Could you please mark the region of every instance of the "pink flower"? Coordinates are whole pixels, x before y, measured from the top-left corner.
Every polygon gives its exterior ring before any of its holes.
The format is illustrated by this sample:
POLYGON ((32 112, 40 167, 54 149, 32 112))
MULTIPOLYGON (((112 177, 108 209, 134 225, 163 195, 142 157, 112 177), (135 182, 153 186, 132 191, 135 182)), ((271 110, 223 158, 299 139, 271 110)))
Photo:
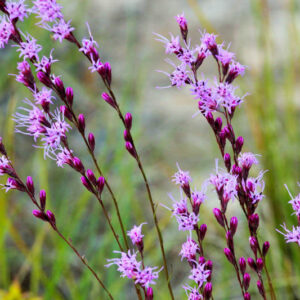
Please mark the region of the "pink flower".
POLYGON ((5 46, 8 42, 11 36, 14 32, 14 28, 10 21, 8 20, 6 16, 0 16, 0 48, 4 48, 5 46))
POLYGON ((218 45, 218 54, 216 56, 217 59, 221 62, 222 66, 226 67, 230 66, 229 65, 232 61, 235 56, 235 54, 231 52, 228 51, 228 48, 227 50, 223 49, 223 45, 218 45))
POLYGON ((165 44, 165 45, 166 54, 179 53, 181 49, 179 36, 174 37, 173 35, 169 35, 171 36, 171 40, 170 40, 163 36, 159 34, 154 34, 159 37, 156 40, 161 42, 165 44))
POLYGON ((254 154, 250 152, 245 152, 247 153, 241 153, 238 159, 239 164, 244 168, 246 169, 250 169, 251 168, 253 164, 257 164, 259 163, 256 157, 257 155, 254 154))
POLYGON ((264 171, 261 171, 257 177, 255 178, 254 178, 251 177, 246 180, 246 183, 243 179, 242 184, 243 188, 246 194, 250 200, 252 204, 256 204, 256 203, 261 201, 265 196, 263 194, 265 183, 263 179, 264 171))
POLYGON ((36 13, 41 20, 40 20, 39 24, 45 24, 45 22, 52 22, 56 20, 56 19, 60 19, 64 17, 61 11, 62 7, 54 0, 37 0, 33 2, 34 6, 33 8, 33 12, 36 13))
POLYGON ((54 40, 59 40, 59 41, 61 44, 64 39, 69 39, 71 35, 71 33, 74 29, 70 24, 71 21, 66 22, 64 19, 60 19, 57 21, 52 25, 52 27, 48 25, 42 26, 46 29, 52 32, 54 40))
POLYGON ((20 21, 24 21, 24 18, 29 16, 27 15, 28 11, 26 5, 24 4, 25 0, 21 0, 18 2, 6 2, 5 6, 11 20, 19 19, 20 21))
POLYGON ((89 34, 89 38, 88 39, 86 38, 82 39, 82 47, 78 50, 88 55, 91 53, 94 53, 96 48, 100 47, 99 46, 98 44, 94 39, 91 33, 90 27, 89 26, 86 22, 89 34))
POLYGON ((156 267, 147 267, 147 265, 144 269, 139 271, 136 275, 135 283, 138 284, 139 284, 147 289, 150 285, 156 284, 156 282, 154 280, 158 279, 159 275, 158 274, 162 269, 155 271, 158 268, 156 267))
POLYGON ((189 182, 193 180, 192 179, 190 176, 188 171, 185 171, 181 170, 179 164, 177 163, 178 172, 176 172, 173 176, 173 180, 171 181, 175 182, 175 184, 183 186, 184 185, 189 185, 189 182))
POLYGON ((201 39, 201 43, 205 45, 214 55, 217 54, 217 45, 216 41, 217 35, 213 34, 211 34, 204 32, 202 35, 201 39))
POLYGON ((195 261, 197 252, 199 251, 199 247, 197 243, 189 237, 188 237, 186 242, 182 244, 182 248, 179 254, 180 256, 181 254, 181 260, 185 259, 183 258, 187 259, 188 262, 195 261))
POLYGON ((138 226, 134 225, 134 226, 130 231, 129 230, 127 235, 129 236, 131 240, 134 245, 137 245, 143 242, 143 240, 144 234, 143 236, 141 230, 143 225, 147 223, 143 223, 138 226))
POLYGON ((29 59, 38 60, 38 53, 42 50, 42 46, 36 43, 37 41, 37 40, 28 34, 25 38, 26 40, 25 42, 21 42, 19 48, 16 50, 20 52, 19 58, 20 57, 24 57, 24 59, 28 58, 29 59))
POLYGON ((184 13, 180 14, 182 15, 177 15, 176 18, 176 20, 181 29, 186 30, 187 30, 187 21, 184 15, 184 13))
POLYGON ((289 201, 290 205, 291 204, 294 211, 294 215, 295 213, 298 218, 300 215, 300 195, 299 193, 296 197, 289 201))
POLYGON ((183 287, 185 290, 188 297, 188 300, 203 300, 203 297, 199 292, 197 288, 189 286, 183 286, 183 287))
POLYGON ((10 162, 4 155, 0 157, 0 176, 4 175, 5 173, 6 175, 6 171, 9 167, 9 164, 10 162))
POLYGON ((196 267, 193 267, 191 271, 191 276, 190 274, 189 279, 194 280, 198 285, 200 287, 206 282, 208 277, 209 277, 211 272, 209 270, 205 270, 205 263, 201 264, 195 261, 194 260, 195 266, 196 267))
POLYGON ((33 92, 34 98, 35 103, 43 106, 45 104, 53 103, 52 100, 53 98, 54 100, 54 96, 52 96, 52 90, 45 88, 47 87, 42 87, 42 90, 38 91, 40 92, 35 91, 33 92))
POLYGON ((55 161, 56 159, 57 166, 62 167, 66 164, 71 165, 72 167, 73 163, 73 158, 72 151, 71 151, 66 148, 62 148, 61 147, 60 152, 57 153, 53 152, 55 161))
POLYGON ((45 73, 50 73, 51 65, 59 60, 53 59, 52 55, 53 49, 52 49, 49 56, 50 57, 44 56, 39 61, 34 63, 34 64, 36 68, 36 72, 41 71, 45 73))
POLYGON ((193 212, 189 213, 179 215, 175 215, 176 219, 178 223, 178 230, 181 231, 185 231, 190 230, 188 231, 194 230, 195 227, 199 221, 199 217, 193 212))
POLYGON ((295 227, 294 225, 292 228, 292 230, 288 230, 285 224, 282 225, 282 227, 285 231, 285 233, 280 231, 277 229, 276 229, 279 233, 283 235, 286 241, 286 243, 294 242, 298 244, 299 248, 300 246, 300 226, 295 227))

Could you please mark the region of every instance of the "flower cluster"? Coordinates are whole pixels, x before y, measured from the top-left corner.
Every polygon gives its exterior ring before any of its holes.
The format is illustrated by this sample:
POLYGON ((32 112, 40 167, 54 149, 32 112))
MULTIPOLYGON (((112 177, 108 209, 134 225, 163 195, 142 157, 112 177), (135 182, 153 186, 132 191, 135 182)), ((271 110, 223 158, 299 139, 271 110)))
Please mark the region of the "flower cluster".
POLYGON ((284 232, 277 230, 277 231, 283 235, 287 243, 291 243, 292 242, 298 244, 299 248, 300 246, 300 194, 299 194, 295 197, 292 196, 286 185, 286 188, 291 198, 292 199, 288 202, 292 205, 293 212, 294 210, 293 214, 295 214, 297 218, 298 224, 298 226, 293 226, 291 230, 289 230, 286 226, 286 224, 281 225, 283 229, 286 232, 284 232))

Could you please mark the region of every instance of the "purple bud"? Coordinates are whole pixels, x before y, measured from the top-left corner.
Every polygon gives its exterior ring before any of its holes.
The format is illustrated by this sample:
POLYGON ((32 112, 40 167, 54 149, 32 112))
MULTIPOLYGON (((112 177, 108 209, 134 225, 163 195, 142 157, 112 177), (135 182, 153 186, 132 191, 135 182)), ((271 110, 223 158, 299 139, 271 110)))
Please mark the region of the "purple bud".
POLYGON ((71 87, 67 87, 66 90, 66 98, 67 102, 70 106, 71 108, 73 104, 74 92, 73 94, 73 89, 71 87))
POLYGON ((114 100, 106 93, 102 93, 102 98, 109 104, 114 108, 116 108, 116 104, 114 100))
POLYGON ((264 242, 262 252, 264 257, 265 255, 266 257, 266 253, 267 254, 270 247, 270 245, 269 241, 265 241, 267 242, 264 242))
POLYGON ((124 120, 125 118, 125 125, 128 130, 130 130, 132 126, 132 117, 131 113, 127 112, 129 113, 126 113, 124 120))
POLYGON ((243 277, 243 284, 246 291, 248 290, 250 284, 251 278, 251 276, 247 273, 245 273, 243 277))
POLYGON ((222 149, 223 147, 223 150, 226 144, 226 135, 224 131, 225 130, 220 130, 222 131, 218 133, 218 135, 222 149))
POLYGON ((73 120, 73 116, 71 112, 66 106, 62 105, 61 107, 60 105, 60 110, 63 115, 68 119, 71 121, 73 120))
POLYGON ((126 148, 129 153, 135 158, 136 158, 136 154, 135 149, 134 149, 132 144, 130 142, 126 142, 125 145, 126 148))
POLYGON ((223 227, 224 227, 224 221, 222 213, 220 210, 221 209, 215 208, 213 209, 213 213, 218 223, 223 227))
POLYGON ((82 176, 81 179, 82 184, 86 187, 86 189, 92 193, 93 193, 93 189, 90 183, 85 176, 82 176))
POLYGON ((206 224, 202 224, 199 229, 199 236, 202 241, 205 237, 207 229, 207 225, 206 224))
POLYGON ((105 78, 109 86, 111 85, 112 76, 111 71, 111 67, 109 62, 106 62, 104 65, 105 74, 105 78))
POLYGON ((46 204, 46 194, 45 190, 40 190, 39 197, 40 201, 41 209, 44 211, 46 204))
POLYGON ((211 298, 212 294, 212 284, 211 282, 207 282, 204 288, 204 293, 203 291, 204 298, 205 300, 209 300, 211 298))
POLYGON ((48 220, 47 219, 46 215, 42 212, 38 210, 33 210, 32 213, 34 216, 44 221, 48 220))
POLYGON ((92 170, 88 169, 86 172, 86 174, 89 180, 90 180, 93 185, 96 185, 96 178, 92 170))
POLYGON ((4 155, 7 155, 5 147, 2 141, 2 137, 0 137, 0 153, 4 155))
POLYGON ((227 231, 226 234, 227 245, 231 251, 234 251, 234 248, 233 237, 230 231, 227 231))
POLYGON ((100 194, 102 193, 105 183, 105 178, 101 176, 101 177, 98 178, 97 182, 98 190, 100 194))
POLYGON ((83 114, 79 114, 78 119, 78 128, 81 133, 84 133, 85 129, 85 118, 83 114))
POLYGON ((184 16, 184 14, 180 15, 179 14, 176 18, 176 20, 180 28, 181 34, 184 41, 186 41, 188 33, 188 27, 186 19, 184 16))
POLYGON ((224 248, 224 253, 229 262, 233 264, 234 266, 234 257, 230 249, 228 248, 224 248))
POLYGON ((209 259, 206 263, 206 269, 208 270, 212 270, 213 268, 213 262, 210 260, 209 259))
POLYGON ((48 218, 48 219, 51 224, 52 225, 54 225, 55 227, 56 221, 54 214, 49 210, 48 209, 46 213, 48 218))
POLYGON ((152 287, 148 287, 147 290, 146 295, 146 299, 144 300, 153 300, 153 291, 152 287))
POLYGON ((253 236, 252 235, 249 239, 249 243, 252 250, 255 255, 257 254, 258 247, 258 243, 257 239, 253 236))
POLYGON ((202 256, 200 256, 198 260, 198 263, 202 265, 206 262, 206 259, 202 256))
POLYGON ((248 264, 250 267, 251 268, 256 271, 257 269, 257 267, 255 262, 253 258, 251 257, 250 256, 247 260, 248 264))
POLYGON ((73 160, 73 165, 76 171, 77 171, 83 174, 85 170, 83 165, 81 161, 78 157, 74 157, 73 160))
POLYGON ((92 152, 94 152, 95 148, 95 138, 93 133, 89 133, 88 136, 88 140, 89 146, 92 152))
POLYGON ((33 180, 31 176, 28 176, 26 182, 26 184, 27 188, 31 195, 34 195, 35 190, 34 188, 34 184, 33 180))
POLYGON ((232 168, 232 174, 235 175, 240 175, 242 171, 240 167, 234 164, 232 168))
POLYGON ((60 77, 56 77, 54 81, 55 85, 56 88, 60 96, 64 98, 66 96, 65 91, 64 85, 63 82, 60 77))
POLYGON ((259 272, 263 269, 264 263, 262 258, 258 258, 256 262, 257 268, 257 269, 259 272))
POLYGON ((260 294, 265 298, 265 293, 263 285, 261 281, 259 279, 257 282, 257 287, 260 294))
POLYGON ((52 82, 49 76, 41 71, 40 70, 37 74, 37 77, 39 80, 41 82, 46 86, 50 88, 52 87, 52 82))
POLYGON ((244 274, 246 270, 246 261, 244 257, 242 257, 239 259, 239 263, 240 269, 242 274, 244 274))
POLYGON ((231 168, 231 158, 229 153, 225 153, 224 158, 224 162, 227 169, 228 170, 232 169, 231 168))
POLYGON ((259 218, 258 214, 253 214, 249 216, 248 220, 250 229, 252 233, 256 233, 257 229, 259 225, 259 218))
POLYGON ((125 129, 123 134, 124 138, 124 139, 126 142, 130 142, 132 140, 131 137, 130 132, 126 129, 125 129))
POLYGON ((232 235, 233 237, 236 232, 238 224, 238 220, 237 217, 233 216, 230 221, 230 231, 232 235))
POLYGON ((209 112, 206 116, 206 118, 211 127, 214 128, 214 120, 213 116, 211 112, 209 112))
POLYGON ((240 136, 236 139, 235 146, 236 153, 237 155, 241 152, 244 142, 244 138, 241 136, 240 136))
POLYGON ((244 300, 251 300, 251 296, 247 291, 244 295, 244 300))
POLYGON ((215 128, 216 132, 219 132, 222 128, 222 118, 218 117, 217 119, 216 117, 215 124, 215 128))

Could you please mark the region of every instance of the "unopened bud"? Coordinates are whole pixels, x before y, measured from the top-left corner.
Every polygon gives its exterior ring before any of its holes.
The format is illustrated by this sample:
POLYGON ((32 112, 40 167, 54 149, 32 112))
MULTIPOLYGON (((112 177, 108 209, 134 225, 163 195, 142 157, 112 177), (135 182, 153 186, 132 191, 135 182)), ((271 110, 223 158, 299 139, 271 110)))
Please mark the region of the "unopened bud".
POLYGON ((79 114, 78 119, 78 128, 80 132, 84 133, 85 129, 85 118, 83 114, 79 114))
POLYGON ((67 103, 68 103, 71 108, 73 104, 74 93, 72 88, 71 87, 67 87, 66 90, 66 97, 67 103))
POLYGON ((89 133, 88 136, 88 140, 89 146, 92 152, 94 152, 95 148, 95 138, 93 133, 89 133))
POLYGON ((41 205, 41 209, 44 211, 46 204, 46 194, 45 190, 41 190, 39 194, 40 204, 41 205))
POLYGON ((33 180, 31 176, 28 176, 26 182, 26 184, 27 188, 31 195, 34 195, 35 190, 34 185, 34 184, 33 180))
POLYGON ((215 208, 213 209, 213 213, 218 223, 223 227, 224 227, 224 219, 221 211, 219 210, 221 209, 215 208))

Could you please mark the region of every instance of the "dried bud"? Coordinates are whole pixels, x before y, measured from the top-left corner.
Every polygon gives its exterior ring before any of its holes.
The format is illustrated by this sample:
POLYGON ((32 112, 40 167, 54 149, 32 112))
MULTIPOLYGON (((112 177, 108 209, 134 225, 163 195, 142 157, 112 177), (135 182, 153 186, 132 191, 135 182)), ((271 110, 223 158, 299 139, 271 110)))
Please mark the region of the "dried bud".
POLYGON ((239 259, 239 263, 240 269, 242 274, 244 274, 246 270, 246 261, 244 257, 242 257, 239 259))
POLYGON ((130 154, 135 158, 136 158, 136 154, 135 150, 130 142, 126 142, 125 145, 125 147, 130 154))
POLYGON ((205 237, 207 229, 207 225, 206 224, 202 224, 199 229, 199 236, 202 241, 205 237))
POLYGON ((267 256, 265 255, 267 254, 270 247, 270 244, 267 240, 266 242, 264 242, 262 250, 263 256, 267 256))
POLYGON ((100 194, 102 193, 105 183, 105 178, 103 177, 99 177, 97 181, 98 190, 100 194))
POLYGON ((251 278, 251 276, 247 273, 245 273, 243 277, 243 284, 246 291, 248 290, 250 284, 251 278))
POLYGON ((45 215, 46 214, 38 210, 33 210, 32 213, 34 216, 44 221, 48 220, 47 219, 47 216, 45 215))
POLYGON ((253 214, 249 216, 248 220, 250 228, 250 229, 253 234, 256 233, 257 229, 259 225, 259 218, 258 214, 253 214))
POLYGON ((247 260, 248 264, 250 267, 251 268, 256 271, 257 269, 257 267, 255 262, 253 258, 251 257, 250 256, 247 260))
POLYGON ((73 120, 73 116, 71 112, 66 106, 62 105, 61 107, 60 105, 60 110, 63 115, 68 119, 71 121, 73 120))
POLYGON ((57 91, 62 98, 65 98, 66 94, 65 95, 65 90, 63 82, 60 77, 56 77, 54 80, 54 83, 57 91))
POLYGON ((82 176, 81 179, 82 184, 86 187, 86 189, 92 193, 93 193, 93 189, 90 183, 85 176, 82 176))
POLYGON ((234 265, 234 257, 230 249, 229 248, 225 248, 224 251, 224 253, 229 262, 234 265))
POLYGON ((102 93, 102 98, 109 104, 114 108, 116 108, 116 104, 114 100, 106 93, 102 93))
POLYGON ((28 176, 26 182, 26 184, 27 188, 31 195, 34 195, 35 190, 34 188, 34 184, 33 180, 31 176, 28 176))
POLYGON ((95 138, 93 133, 89 133, 88 136, 88 140, 89 146, 92 152, 94 152, 95 148, 95 138))
POLYGON ((247 291, 244 295, 244 300, 251 300, 251 296, 247 291))
POLYGON ((203 291, 204 298, 205 300, 209 300, 211 298, 212 294, 212 284, 211 282, 207 282, 204 288, 204 293, 203 291))
POLYGON ((125 120, 125 125, 128 130, 130 130, 132 126, 132 117, 131 113, 127 112, 129 113, 126 113, 124 120, 125 120))
POLYGON ((84 133, 85 129, 85 118, 83 114, 79 114, 78 119, 78 128, 81 133, 84 133))
POLYGON ((88 169, 86 172, 86 174, 89 180, 90 180, 93 185, 97 185, 96 184, 97 181, 95 176, 92 170, 88 169))
POLYGON ((263 269, 264 263, 262 258, 258 258, 256 262, 257 268, 257 269, 259 272, 263 269))
POLYGON ((233 216, 230 221, 230 231, 232 235, 233 237, 236 232, 238 224, 238 220, 237 217, 233 216))
POLYGON ((51 224, 51 225, 55 226, 56 222, 56 220, 54 214, 49 210, 48 209, 46 213, 48 218, 48 219, 51 224))
POLYGON ((46 204, 46 194, 45 190, 41 190, 39 194, 40 204, 41 205, 41 209, 44 211, 46 204))
POLYGON ((257 286, 258 290, 262 297, 264 297, 265 300, 265 293, 263 285, 261 281, 259 279, 257 282, 257 286))
POLYGON ((83 174, 85 171, 84 167, 81 161, 78 157, 74 157, 73 160, 73 166, 75 169, 77 171, 83 174))
POLYGON ((73 89, 71 87, 67 87, 66 90, 66 100, 70 107, 72 107, 73 103, 74 93, 73 94, 73 89))
POLYGON ((240 136, 236 139, 235 146, 236 153, 237 155, 241 152, 244 142, 244 138, 241 136, 240 136))
POLYGON ((231 158, 229 153, 225 153, 224 158, 224 163, 228 171, 229 170, 231 169, 231 158))
POLYGON ((224 221, 222 213, 220 210, 221 209, 215 208, 213 209, 213 213, 218 223, 223 227, 224 227, 224 221))
POLYGON ((46 86, 50 88, 52 87, 52 82, 49 76, 41 71, 40 71, 37 73, 37 77, 41 83, 42 83, 46 86))

